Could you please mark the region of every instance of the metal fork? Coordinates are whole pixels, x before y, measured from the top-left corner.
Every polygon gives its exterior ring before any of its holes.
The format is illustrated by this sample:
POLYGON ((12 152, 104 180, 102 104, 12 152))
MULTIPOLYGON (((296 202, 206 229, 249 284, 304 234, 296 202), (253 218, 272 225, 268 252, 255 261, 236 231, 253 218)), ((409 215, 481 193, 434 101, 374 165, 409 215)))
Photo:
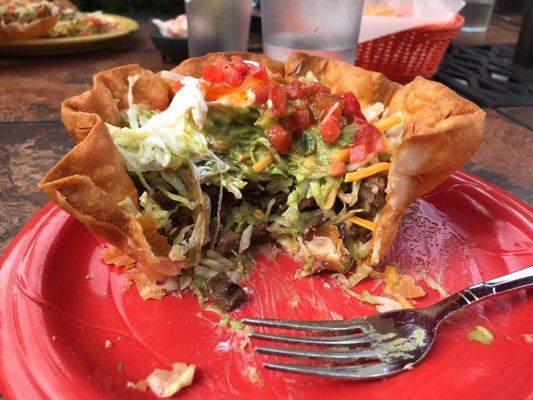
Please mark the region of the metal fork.
POLYGON ((321 346, 327 349, 277 347, 257 346, 254 351, 262 354, 298 358, 307 358, 329 362, 321 365, 276 363, 268 362, 264 364, 265 368, 285 372, 345 379, 364 380, 387 377, 411 368, 425 357, 433 344, 438 327, 444 319, 472 304, 490 297, 504 293, 533 286, 533 265, 519 271, 469 287, 425 309, 415 310, 408 309, 393 311, 374 316, 338 321, 303 321, 245 318, 241 321, 248 325, 313 332, 329 335, 301 336, 282 335, 253 332, 249 336, 254 339, 309 346, 321 346))

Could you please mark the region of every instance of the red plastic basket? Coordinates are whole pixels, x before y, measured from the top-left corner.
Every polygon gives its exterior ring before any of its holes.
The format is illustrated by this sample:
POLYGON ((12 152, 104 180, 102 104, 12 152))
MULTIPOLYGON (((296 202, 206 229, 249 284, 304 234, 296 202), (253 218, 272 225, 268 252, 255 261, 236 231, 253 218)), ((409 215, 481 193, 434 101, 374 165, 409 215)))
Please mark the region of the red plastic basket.
POLYGON ((389 35, 370 41, 362 43, 358 46, 356 61, 356 65, 365 69, 380 72, 392 80, 402 83, 410 81, 417 76, 421 76, 425 78, 431 78, 437 71, 440 63, 450 43, 464 23, 464 19, 461 15, 457 14, 454 20, 444 24, 427 25, 389 35))

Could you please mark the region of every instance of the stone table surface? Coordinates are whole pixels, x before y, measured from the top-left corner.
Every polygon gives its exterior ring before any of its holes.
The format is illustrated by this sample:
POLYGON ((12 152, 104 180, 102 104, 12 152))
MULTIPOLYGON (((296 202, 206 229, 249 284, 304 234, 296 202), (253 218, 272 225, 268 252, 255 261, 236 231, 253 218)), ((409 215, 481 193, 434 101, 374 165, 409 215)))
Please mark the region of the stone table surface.
MULTIPOLYGON (((150 41, 149 34, 151 27, 146 23, 141 23, 139 30, 108 48, 91 53, 56 56, 21 57, 0 55, 0 162, 4 170, 0 177, 0 254, 4 251, 8 243, 24 224, 46 201, 36 186, 42 175, 73 146, 73 141, 65 131, 59 118, 59 107, 63 99, 80 93, 90 88, 91 78, 96 72, 128 63, 139 63, 144 67, 155 71, 172 67, 164 62, 150 41)), ((499 186, 530 204, 533 200, 532 166, 530 152, 533 148, 533 108, 522 107, 503 110, 487 109, 486 133, 481 148, 464 169, 499 186)), ((495 18, 486 34, 473 37, 463 35, 456 40, 467 43, 515 43, 519 26, 516 20, 495 18)))

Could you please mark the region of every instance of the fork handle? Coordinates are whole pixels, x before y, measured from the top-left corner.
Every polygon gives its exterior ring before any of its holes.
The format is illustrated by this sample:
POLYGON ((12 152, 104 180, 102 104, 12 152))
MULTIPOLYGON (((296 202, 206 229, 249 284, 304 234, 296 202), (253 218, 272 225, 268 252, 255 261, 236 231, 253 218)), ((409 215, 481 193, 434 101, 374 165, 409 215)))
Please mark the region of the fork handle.
POLYGON ((533 265, 521 270, 484 282, 474 285, 455 294, 425 309, 425 313, 439 321, 472 304, 493 296, 526 288, 533 286, 533 265))

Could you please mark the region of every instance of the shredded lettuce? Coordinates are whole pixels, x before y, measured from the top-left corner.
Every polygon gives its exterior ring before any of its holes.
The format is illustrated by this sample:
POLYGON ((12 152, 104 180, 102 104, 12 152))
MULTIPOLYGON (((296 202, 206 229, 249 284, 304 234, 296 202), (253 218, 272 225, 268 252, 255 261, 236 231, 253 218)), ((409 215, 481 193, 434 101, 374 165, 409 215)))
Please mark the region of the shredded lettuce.
POLYGON ((289 178, 280 177, 276 179, 268 182, 266 186, 266 190, 271 193, 279 193, 277 192, 289 193, 291 188, 293 184, 293 179, 289 177, 289 178))
POLYGON ((309 190, 309 184, 305 181, 298 184, 294 190, 288 195, 287 202, 288 208, 279 217, 275 218, 272 229, 274 231, 279 230, 280 227, 289 228, 290 232, 295 234, 300 233, 303 229, 303 222, 299 208, 299 202, 307 197, 307 194, 309 190))
POLYGON ((341 183, 341 179, 333 178, 328 176, 319 180, 312 180, 310 183, 310 192, 312 196, 316 201, 320 208, 327 210, 331 209, 335 202, 341 183))
POLYGON ((207 107, 197 79, 187 77, 182 80, 184 86, 174 97, 168 108, 164 111, 154 115, 143 124, 139 124, 137 107, 133 104, 133 87, 138 78, 134 76, 128 78, 129 84, 128 98, 129 106, 127 112, 129 127, 120 128, 108 124, 111 135, 130 172, 158 171, 168 168, 176 170, 189 161, 199 165, 201 178, 211 175, 216 175, 228 170, 228 166, 209 149, 206 137, 201 132, 207 113, 207 107))
POLYGON ((352 191, 348 192, 339 191, 338 198, 345 203, 350 207, 354 206, 357 203, 359 190, 360 189, 361 181, 355 181, 350 186, 351 190, 352 191))
POLYGON ((385 107, 383 103, 377 102, 362 110, 362 112, 365 117, 367 121, 372 121, 377 118, 385 111, 385 107))

